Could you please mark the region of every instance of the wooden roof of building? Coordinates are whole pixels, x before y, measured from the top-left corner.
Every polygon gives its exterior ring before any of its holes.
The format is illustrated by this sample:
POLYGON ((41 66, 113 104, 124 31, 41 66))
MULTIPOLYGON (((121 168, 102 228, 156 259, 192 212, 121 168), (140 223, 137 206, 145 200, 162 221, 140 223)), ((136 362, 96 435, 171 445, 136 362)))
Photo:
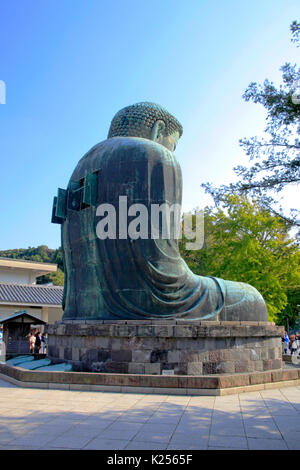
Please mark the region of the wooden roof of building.
POLYGON ((24 284, 4 283, 0 282, 0 304, 22 304, 48 306, 53 306, 62 307, 63 287, 59 286, 47 286, 31 284, 24 284))
POLYGON ((17 312, 7 317, 3 318, 0 320, 0 324, 13 322, 24 323, 36 324, 40 325, 44 325, 47 323, 46 322, 37 317, 34 316, 27 313, 26 310, 22 310, 24 311, 17 312))

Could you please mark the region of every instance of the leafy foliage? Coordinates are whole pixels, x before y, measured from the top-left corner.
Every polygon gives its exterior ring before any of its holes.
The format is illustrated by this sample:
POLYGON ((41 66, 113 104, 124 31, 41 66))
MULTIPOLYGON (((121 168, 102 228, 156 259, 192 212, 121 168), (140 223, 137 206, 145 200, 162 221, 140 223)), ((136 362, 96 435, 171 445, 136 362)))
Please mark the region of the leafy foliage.
POLYGON ((204 216, 205 226, 205 240, 204 247, 197 251, 186 251, 184 247, 186 240, 181 240, 180 249, 183 257, 191 269, 197 274, 205 276, 209 275, 235 281, 246 282, 256 287, 263 296, 267 304, 269 315, 269 320, 275 321, 279 320, 278 314, 287 306, 288 300, 287 290, 292 287, 300 289, 300 252, 298 243, 288 235, 289 224, 281 218, 273 215, 256 200, 251 202, 246 196, 224 195, 222 201, 222 207, 212 208, 206 208, 204 216))
POLYGON ((292 33, 292 42, 296 43, 298 48, 300 45, 299 39, 300 33, 300 23, 296 21, 293 21, 291 25, 290 24, 290 29, 292 33))
POLYGON ((278 321, 281 325, 285 325, 287 329, 288 326, 293 329, 300 331, 300 286, 288 288, 286 292, 287 296, 287 304, 285 308, 277 315, 278 321))

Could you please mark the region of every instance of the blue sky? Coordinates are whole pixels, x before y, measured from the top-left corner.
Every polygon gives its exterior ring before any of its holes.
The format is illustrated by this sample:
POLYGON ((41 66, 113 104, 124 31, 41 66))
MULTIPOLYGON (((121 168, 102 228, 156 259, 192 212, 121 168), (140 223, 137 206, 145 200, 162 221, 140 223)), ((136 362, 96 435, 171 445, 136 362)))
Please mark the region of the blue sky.
POLYGON ((260 134, 266 125, 263 107, 242 101, 242 94, 250 82, 271 79, 278 83, 280 79, 279 67, 286 62, 296 62, 299 51, 290 41, 289 25, 295 19, 299 20, 300 5, 298 0, 150 0, 4 0, 0 0, 0 79, 6 83, 6 105, 0 104, 0 124, 1 218, 0 249, 23 248, 44 244, 56 249, 60 244, 60 226, 50 223, 52 202, 58 187, 66 188, 70 176, 78 161, 92 146, 106 138, 111 119, 120 108, 141 101, 154 101, 166 107, 183 124, 184 132, 176 150, 183 174, 183 210, 190 210, 210 202, 199 184, 209 181, 217 185, 234 180, 233 166, 248 162, 238 143, 239 138, 260 134))

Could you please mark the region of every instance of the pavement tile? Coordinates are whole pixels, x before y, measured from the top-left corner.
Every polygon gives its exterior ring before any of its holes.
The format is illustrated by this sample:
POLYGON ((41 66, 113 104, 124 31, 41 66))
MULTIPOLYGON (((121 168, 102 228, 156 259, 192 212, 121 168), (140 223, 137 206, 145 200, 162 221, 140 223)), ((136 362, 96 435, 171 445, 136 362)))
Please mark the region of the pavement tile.
POLYGON ((211 418, 203 417, 195 418, 197 417, 187 417, 185 416, 180 420, 178 424, 179 426, 196 427, 203 427, 211 424, 211 418))
POLYGON ((63 413, 58 414, 60 415, 56 415, 56 419, 62 419, 66 421, 72 421, 79 422, 84 420, 88 418, 89 416, 90 415, 86 413, 72 412, 65 412, 63 413))
POLYGON ((201 445, 200 443, 197 445, 190 445, 186 443, 181 443, 183 444, 177 443, 179 444, 175 444, 171 443, 173 444, 169 444, 167 448, 169 450, 206 450, 207 448, 207 444, 205 444, 201 445))
POLYGON ((215 451, 219 450, 224 451, 243 450, 248 450, 247 448, 243 447, 232 447, 228 448, 222 447, 213 446, 209 446, 207 450, 211 450, 215 451))
POLYGON ((210 431, 212 435, 221 436, 245 436, 244 426, 241 424, 228 423, 224 423, 220 426, 221 425, 212 425, 211 430, 212 431, 210 431))
POLYGON ((147 422, 148 423, 152 423, 157 425, 162 424, 175 424, 179 423, 181 416, 163 416, 161 417, 157 416, 153 416, 152 418, 151 416, 147 422))
POLYGON ((174 433, 169 444, 183 446, 181 445, 190 446, 199 446, 202 448, 204 448, 208 446, 209 436, 209 434, 191 434, 189 435, 181 433, 174 433))
POLYGON ((122 440, 108 439, 97 437, 89 442, 84 448, 83 446, 83 450, 121 450, 125 449, 126 445, 128 444, 128 440, 122 440))
POLYGON ((225 407, 223 410, 219 409, 214 411, 212 415, 212 418, 215 419, 221 419, 225 417, 226 419, 231 420, 241 420, 242 418, 242 413, 241 409, 237 409, 229 408, 225 409, 225 407))
POLYGON ((253 418, 257 417, 263 419, 271 419, 272 417, 271 413, 267 411, 261 410, 257 409, 259 410, 254 410, 248 411, 250 410, 244 411, 242 413, 243 420, 244 419, 248 417, 253 417, 253 418))
POLYGON ((214 413, 211 418, 212 422, 218 424, 226 423, 230 423, 237 424, 238 425, 242 423, 242 414, 236 414, 228 413, 216 414, 214 413))
POLYGON ((252 438, 248 438, 248 443, 250 451, 251 450, 288 450, 288 448, 285 442, 281 439, 272 439, 252 438))
POLYGON ((276 424, 267 423, 269 424, 264 424, 250 425, 252 426, 245 425, 245 432, 247 437, 258 438, 283 439, 279 431, 275 425, 276 424))
POLYGON ((102 430, 99 434, 99 438, 103 439, 114 440, 126 440, 128 441, 134 438, 138 432, 138 429, 127 429, 129 430, 123 429, 119 430, 115 430, 105 429, 107 430, 102 430))
MULTIPOLYGON (((169 423, 164 423, 159 425, 159 432, 165 432, 167 433, 174 432, 176 428, 176 424, 174 422, 173 424, 169 423)), ((156 432, 157 430, 157 425, 152 423, 147 423, 143 425, 142 426, 140 429, 141 432, 156 432)))
POLYGON ((114 423, 117 420, 113 420, 103 419, 101 417, 97 416, 92 416, 88 418, 88 419, 81 423, 79 424, 84 424, 86 425, 98 427, 101 431, 101 429, 105 429, 114 423))
POLYGON ((239 395, 219 397, 151 395, 99 392, 67 391, 61 390, 21 389, 0 380, 0 449, 82 449, 116 450, 120 449, 137 450, 157 450, 164 449, 185 450, 268 449, 272 450, 283 449, 300 450, 300 386, 278 389, 243 393, 239 395))
POLYGON ((128 443, 128 444, 125 448, 125 450, 164 450, 167 448, 167 444, 162 444, 155 442, 144 442, 136 441, 132 441, 128 443))
POLYGON ((47 423, 52 422, 56 419, 55 416, 49 415, 43 415, 33 414, 32 417, 31 422, 36 424, 38 425, 42 425, 43 423, 47 423))
POLYGON ((66 435, 60 436, 54 439, 47 443, 47 448, 55 447, 59 448, 80 449, 82 448, 91 441, 91 437, 85 436, 72 436, 67 433, 66 435))
POLYGON ((159 429, 157 431, 147 432, 141 432, 137 433, 135 437, 134 436, 133 441, 152 442, 168 443, 169 442, 172 435, 172 433, 167 433, 161 432, 160 434, 159 429))
POLYGON ((74 449, 67 448, 61 447, 56 447, 44 446, 46 447, 42 447, 38 450, 49 450, 54 451, 52 450, 61 451, 74 451, 74 449))
POLYGON ((5 446, 5 448, 0 450, 39 450, 43 447, 37 446, 17 446, 7 445, 9 446, 5 446))
POLYGON ((300 430, 300 418, 297 416, 274 416, 274 420, 277 426, 281 432, 288 432, 290 431, 295 432, 299 432, 300 430))
POLYGON ((48 435, 38 434, 34 436, 30 434, 25 433, 23 436, 17 438, 13 441, 10 442, 10 445, 17 446, 35 446, 40 447, 47 444, 52 440, 53 440, 53 435, 48 435))
POLYGON ((188 409, 183 412, 181 416, 181 420, 198 420, 205 419, 210 420, 213 414, 213 410, 196 410, 198 409, 192 410, 188 409))
POLYGON ((71 438, 81 437, 83 436, 91 439, 97 437, 101 432, 102 431, 98 428, 90 427, 86 427, 88 426, 82 427, 75 426, 67 430, 62 431, 60 435, 61 437, 65 436, 69 436, 71 438))
POLYGON ((6 436, 4 435, 0 436, 0 444, 1 446, 7 444, 12 443, 18 436, 15 434, 10 433, 8 432, 6 436))
POLYGON ((192 426, 188 426, 179 424, 176 429, 174 433, 175 434, 179 433, 187 435, 195 435, 193 434, 202 435, 209 435, 210 433, 210 425, 192 426))
POLYGON ((221 447, 227 449, 233 449, 231 448, 240 449, 248 449, 247 441, 245 437, 235 437, 234 439, 230 436, 215 436, 211 435, 209 439, 209 447, 221 447))
POLYGON ((243 417, 244 425, 252 426, 255 425, 267 425, 269 424, 270 426, 274 425, 274 419, 271 417, 251 416, 247 415, 243 417))
POLYGON ((287 445, 290 450, 300 450, 300 432, 297 432, 289 430, 288 431, 284 431, 282 434, 283 438, 287 445))
POLYGON ((275 406, 277 407, 270 407, 270 412, 272 416, 287 416, 291 417, 295 415, 296 412, 294 407, 291 406, 290 408, 284 407, 280 408, 280 406, 275 406))
POLYGON ((287 443, 288 449, 291 450, 300 450, 300 441, 298 439, 294 439, 290 438, 287 443))
POLYGON ((75 427, 74 423, 62 423, 56 424, 46 423, 34 429, 33 433, 38 433, 39 435, 43 435, 52 434, 50 435, 66 432, 71 429, 75 427))
POLYGON ((146 423, 151 415, 133 414, 126 414, 118 419, 118 422, 133 423, 139 423, 143 424, 146 423))
POLYGON ((117 420, 118 421, 114 421, 107 429, 107 431, 126 431, 128 430, 137 432, 139 430, 143 427, 143 423, 136 423, 132 422, 128 423, 123 421, 117 420))

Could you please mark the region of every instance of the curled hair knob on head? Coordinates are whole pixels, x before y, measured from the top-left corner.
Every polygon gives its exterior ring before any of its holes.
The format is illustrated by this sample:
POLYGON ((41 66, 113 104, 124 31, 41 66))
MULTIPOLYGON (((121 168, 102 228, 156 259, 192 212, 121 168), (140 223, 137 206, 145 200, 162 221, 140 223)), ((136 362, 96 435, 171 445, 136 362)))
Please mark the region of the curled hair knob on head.
POLYGON ((162 120, 165 124, 165 129, 164 134, 170 135, 177 131, 181 137, 183 130, 182 126, 177 119, 173 116, 163 107, 157 104, 149 102, 141 102, 121 109, 114 117, 111 123, 108 135, 108 138, 120 136, 132 136, 146 138, 150 137, 152 128, 157 120, 162 120))

